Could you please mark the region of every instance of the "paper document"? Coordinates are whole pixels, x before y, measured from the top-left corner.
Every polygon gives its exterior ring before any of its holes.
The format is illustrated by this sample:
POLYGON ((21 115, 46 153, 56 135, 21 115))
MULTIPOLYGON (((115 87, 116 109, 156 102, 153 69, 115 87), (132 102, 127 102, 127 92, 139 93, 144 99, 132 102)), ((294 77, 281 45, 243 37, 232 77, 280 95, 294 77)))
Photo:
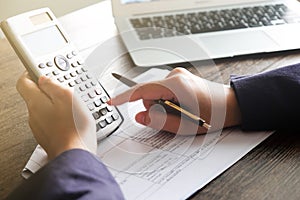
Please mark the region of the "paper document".
MULTIPOLYGON (((192 137, 193 136, 180 136, 170 133, 162 132, 137 124, 134 119, 135 114, 145 109, 141 101, 131 103, 127 103, 119 107, 120 110, 125 120, 121 127, 113 134, 99 143, 97 154, 118 182, 124 194, 126 199, 145 199, 149 200, 166 199, 176 200, 177 199, 185 199, 204 186, 223 172, 236 162, 257 145, 269 136, 273 132, 249 132, 245 133, 236 128, 225 129, 221 133, 214 133, 192 137)), ((46 154, 37 149, 33 154, 25 168, 23 174, 28 172, 35 173, 41 166, 45 164, 46 154)), ((138 83, 140 80, 147 81, 164 78, 170 71, 152 68, 135 79, 138 83)))

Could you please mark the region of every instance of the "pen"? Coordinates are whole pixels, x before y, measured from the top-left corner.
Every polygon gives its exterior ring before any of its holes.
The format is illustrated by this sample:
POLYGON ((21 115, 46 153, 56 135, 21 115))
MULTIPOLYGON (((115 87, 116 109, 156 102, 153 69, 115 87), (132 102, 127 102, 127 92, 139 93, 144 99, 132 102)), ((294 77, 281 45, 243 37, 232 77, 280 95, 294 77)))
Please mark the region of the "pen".
MULTIPOLYGON (((177 114, 181 114, 187 119, 195 123, 200 126, 205 128, 208 130, 212 127, 201 118, 191 113, 185 109, 181 107, 175 103, 168 100, 158 99, 160 100, 156 100, 155 102, 163 106, 167 111, 172 112, 177 114)), ((131 87, 137 84, 137 83, 123 76, 116 73, 112 73, 113 76, 120 81, 126 85, 130 87, 131 87)))

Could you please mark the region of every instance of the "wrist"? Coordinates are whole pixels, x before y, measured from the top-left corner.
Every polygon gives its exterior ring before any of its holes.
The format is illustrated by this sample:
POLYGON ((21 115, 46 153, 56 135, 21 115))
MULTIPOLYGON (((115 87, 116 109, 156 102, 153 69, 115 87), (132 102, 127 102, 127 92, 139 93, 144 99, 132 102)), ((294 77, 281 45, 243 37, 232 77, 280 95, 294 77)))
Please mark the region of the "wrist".
POLYGON ((64 143, 60 145, 57 144, 52 147, 47 149, 46 151, 48 156, 48 159, 51 160, 55 158, 64 152, 69 150, 76 149, 81 149, 86 150, 85 146, 79 141, 71 141, 73 142, 65 143, 64 143))
POLYGON ((241 124, 241 113, 239 105, 234 91, 230 86, 225 86, 226 102, 226 116, 225 120, 224 127, 227 127, 239 125, 241 124))

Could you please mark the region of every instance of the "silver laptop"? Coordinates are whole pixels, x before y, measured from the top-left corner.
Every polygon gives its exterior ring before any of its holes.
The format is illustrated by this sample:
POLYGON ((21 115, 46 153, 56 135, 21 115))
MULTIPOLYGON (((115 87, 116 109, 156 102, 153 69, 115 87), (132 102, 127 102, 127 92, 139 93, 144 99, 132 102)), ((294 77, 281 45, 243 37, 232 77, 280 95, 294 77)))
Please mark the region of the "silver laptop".
POLYGON ((123 41, 132 59, 137 66, 146 67, 156 66, 201 60, 221 58, 241 55, 297 49, 300 48, 300 3, 295 0, 112 0, 113 13, 116 25, 123 41))

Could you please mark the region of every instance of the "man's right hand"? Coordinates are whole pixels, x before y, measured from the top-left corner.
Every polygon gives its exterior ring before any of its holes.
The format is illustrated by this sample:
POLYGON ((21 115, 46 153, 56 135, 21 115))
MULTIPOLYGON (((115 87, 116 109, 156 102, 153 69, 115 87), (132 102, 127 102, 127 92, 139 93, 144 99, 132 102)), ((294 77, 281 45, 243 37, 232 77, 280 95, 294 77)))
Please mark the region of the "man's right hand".
POLYGON ((208 132, 205 128, 197 125, 186 119, 176 115, 159 111, 156 109, 152 109, 155 101, 160 99, 173 101, 178 103, 194 114, 202 118, 212 125, 212 131, 240 124, 241 118, 239 108, 233 89, 228 86, 206 80, 192 74, 188 71, 182 68, 176 68, 163 80, 139 84, 131 88, 125 92, 111 99, 109 103, 113 105, 117 105, 142 99, 145 107, 146 111, 139 112, 136 116, 136 120, 138 123, 158 129, 162 129, 171 132, 183 135, 187 135, 202 134, 208 132))

